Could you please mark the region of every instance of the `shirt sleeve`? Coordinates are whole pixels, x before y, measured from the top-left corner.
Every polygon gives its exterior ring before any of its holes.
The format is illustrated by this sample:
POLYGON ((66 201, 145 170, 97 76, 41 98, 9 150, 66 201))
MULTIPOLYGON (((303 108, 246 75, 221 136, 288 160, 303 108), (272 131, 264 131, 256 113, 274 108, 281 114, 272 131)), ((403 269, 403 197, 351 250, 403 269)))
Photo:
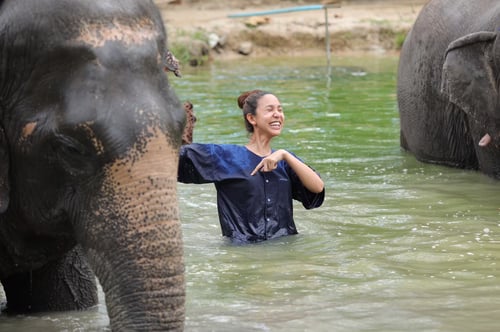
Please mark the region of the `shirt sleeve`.
MULTIPOLYGON (((323 188, 323 191, 319 193, 314 193, 310 191, 303 185, 298 176, 295 172, 291 167, 287 165, 287 170, 289 174, 292 184, 292 196, 294 200, 300 201, 305 209, 311 209, 316 208, 321 206, 324 200, 325 194, 325 188, 323 188)), ((321 175, 311 168, 319 177, 321 175)), ((303 162, 301 159, 294 155, 297 158, 303 162)))
POLYGON ((212 146, 211 144, 201 144, 195 143, 181 146, 179 157, 178 174, 178 181, 184 183, 193 183, 198 184, 214 182, 214 170, 215 164, 213 159, 212 146))

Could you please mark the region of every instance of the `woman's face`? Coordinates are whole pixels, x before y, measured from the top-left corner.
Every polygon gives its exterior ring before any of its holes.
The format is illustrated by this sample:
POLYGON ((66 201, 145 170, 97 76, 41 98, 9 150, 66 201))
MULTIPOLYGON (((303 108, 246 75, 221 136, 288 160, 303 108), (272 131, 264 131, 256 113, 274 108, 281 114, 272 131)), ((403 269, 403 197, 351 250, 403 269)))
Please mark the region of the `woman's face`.
POLYGON ((285 116, 281 105, 277 97, 271 94, 266 94, 259 99, 256 111, 256 114, 251 122, 254 127, 254 133, 258 130, 260 134, 267 134, 272 137, 279 135, 284 125, 285 116))

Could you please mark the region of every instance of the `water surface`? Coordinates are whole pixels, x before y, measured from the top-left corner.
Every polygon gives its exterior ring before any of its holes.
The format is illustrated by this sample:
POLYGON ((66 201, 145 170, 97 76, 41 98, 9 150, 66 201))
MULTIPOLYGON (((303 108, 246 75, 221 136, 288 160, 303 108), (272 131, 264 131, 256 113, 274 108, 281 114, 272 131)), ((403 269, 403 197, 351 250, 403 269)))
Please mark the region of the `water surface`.
MULTIPOLYGON (((500 324, 499 242, 500 228, 499 183, 478 173, 419 163, 399 149, 399 123, 395 94, 397 58, 390 56, 334 57, 330 79, 324 58, 277 58, 219 63, 196 69, 185 68, 181 80, 172 76, 171 80, 181 100, 190 100, 194 105, 197 117, 194 139, 198 142, 246 144, 247 138, 236 98, 242 91, 259 88, 275 92, 285 107, 286 123, 282 136, 275 141, 274 148, 288 148, 321 173, 326 185, 326 200, 321 208, 307 211, 295 204, 295 219, 300 234, 255 245, 235 246, 222 239, 217 216, 215 191, 212 185, 179 185, 179 199, 184 234, 187 289, 186 331, 465 331, 494 331, 500 324)), ((0 316, 0 331, 39 331, 39 324, 46 331, 103 331, 109 328, 104 304, 90 311, 13 317, 0 316)))

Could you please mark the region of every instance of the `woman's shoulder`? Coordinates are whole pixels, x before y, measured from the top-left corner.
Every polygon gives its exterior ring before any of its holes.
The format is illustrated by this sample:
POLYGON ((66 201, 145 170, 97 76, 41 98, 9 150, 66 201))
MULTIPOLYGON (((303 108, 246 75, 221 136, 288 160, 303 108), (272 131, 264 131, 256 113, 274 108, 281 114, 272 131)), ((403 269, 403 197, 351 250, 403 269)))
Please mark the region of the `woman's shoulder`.
POLYGON ((247 154, 248 152, 245 146, 233 144, 227 144, 205 143, 193 143, 191 144, 182 146, 181 149, 186 150, 204 151, 208 153, 215 154, 229 154, 236 155, 247 154))
POLYGON ((214 144, 215 147, 221 150, 236 151, 245 151, 247 150, 245 146, 241 145, 233 144, 214 144))
POLYGON ((225 159, 231 159, 235 161, 239 160, 241 158, 247 159, 250 154, 248 150, 245 146, 233 144, 213 144, 212 149, 213 153, 225 159))

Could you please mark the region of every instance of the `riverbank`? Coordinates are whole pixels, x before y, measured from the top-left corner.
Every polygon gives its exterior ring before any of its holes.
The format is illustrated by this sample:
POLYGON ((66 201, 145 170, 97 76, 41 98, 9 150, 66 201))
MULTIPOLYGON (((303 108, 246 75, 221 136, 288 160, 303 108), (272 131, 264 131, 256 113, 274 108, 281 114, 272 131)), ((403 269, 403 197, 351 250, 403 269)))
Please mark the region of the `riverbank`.
MULTIPOLYGON (((326 46, 325 31, 325 14, 323 10, 316 10, 250 17, 230 18, 229 14, 260 12, 306 5, 311 5, 310 1, 275 0, 261 1, 230 0, 226 1, 188 1, 156 0, 167 27, 170 47, 177 56, 184 59, 189 58, 193 66, 209 59, 290 55, 304 56, 324 54, 326 46)), ((398 50, 426 0, 346 0, 341 2, 340 7, 328 9, 328 28, 332 53, 364 52, 393 52, 398 50)))

